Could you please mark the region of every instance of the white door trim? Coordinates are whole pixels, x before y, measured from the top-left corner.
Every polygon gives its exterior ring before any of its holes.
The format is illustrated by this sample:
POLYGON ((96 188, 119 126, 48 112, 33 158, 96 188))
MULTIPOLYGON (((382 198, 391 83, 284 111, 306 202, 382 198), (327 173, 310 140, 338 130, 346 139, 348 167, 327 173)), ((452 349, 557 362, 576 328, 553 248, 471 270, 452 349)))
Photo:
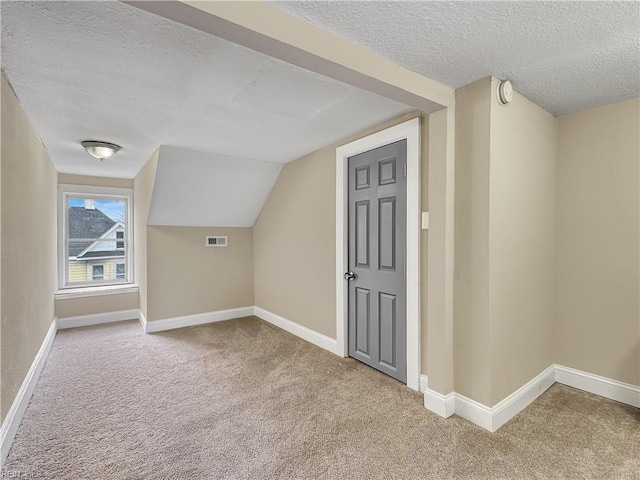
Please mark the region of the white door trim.
POLYGON ((407 218, 406 225, 407 231, 406 260, 407 342, 407 387, 419 391, 420 369, 420 226, 420 118, 416 118, 373 134, 337 148, 336 153, 336 337, 340 356, 348 356, 348 310, 348 296, 347 283, 342 276, 348 269, 348 228, 346 223, 348 219, 348 185, 346 181, 348 174, 348 158, 355 155, 392 143, 407 139, 407 218))

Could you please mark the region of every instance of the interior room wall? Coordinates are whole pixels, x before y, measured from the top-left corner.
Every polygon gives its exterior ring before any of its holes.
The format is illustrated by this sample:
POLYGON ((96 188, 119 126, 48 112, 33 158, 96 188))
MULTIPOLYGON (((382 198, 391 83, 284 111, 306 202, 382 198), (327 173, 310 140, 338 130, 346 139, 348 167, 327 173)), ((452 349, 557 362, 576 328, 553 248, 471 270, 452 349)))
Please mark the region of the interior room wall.
POLYGON ((640 386, 639 230, 640 100, 636 99, 561 116, 559 120, 558 158, 557 265, 556 287, 557 291, 556 326, 554 353, 556 363, 630 384, 640 386))
POLYGON ((254 306, 253 253, 253 236, 251 228, 174 227, 166 226, 150 226, 147 230, 147 247, 148 269, 147 297, 148 321, 156 320, 244 307, 254 306), (209 235, 220 235, 228 237, 228 247, 205 247, 205 237, 209 235))
POLYGON ((555 117, 516 92, 510 105, 500 106, 495 95, 499 80, 488 77, 456 90, 456 262, 454 316, 455 391, 488 406, 494 405, 529 381, 553 363, 552 342, 554 312, 555 238, 555 214, 557 122, 555 117))
POLYGON ((500 80, 493 78, 490 91, 491 106, 489 211, 489 271, 491 371, 491 397, 489 405, 493 406, 532 379, 553 363, 552 337, 554 326, 555 292, 556 179, 557 118, 515 91, 512 103, 500 106, 495 93, 500 80))
POLYGON ((107 177, 101 177, 80 175, 64 173, 58 173, 58 184, 82 185, 87 186, 107 187, 118 188, 123 188, 134 189, 134 180, 132 179, 107 177))
MULTIPOLYGON (((55 298, 55 315, 59 318, 63 318, 135 309, 139 308, 139 293, 124 293, 122 294, 112 294, 99 296, 68 298, 55 298)), ((134 185, 134 180, 121 178, 86 176, 63 173, 58 173, 57 180, 57 184, 63 184, 133 189, 134 185)))
POLYGON ((148 255, 147 250, 147 224, 148 216, 152 199, 153 189, 158 160, 159 149, 157 149, 143 167, 134 179, 134 279, 139 288, 139 307, 142 315, 147 316, 147 282, 148 276, 147 269, 148 263, 147 259, 148 255))
POLYGON ((122 293, 90 296, 86 297, 60 298, 55 298, 55 316, 60 319, 64 318, 89 315, 130 310, 134 310, 139 308, 139 292, 128 293, 122 293))
MULTIPOLYGON (((420 240, 420 302, 421 306, 420 311, 421 322, 420 326, 421 338, 421 359, 420 369, 421 373, 426 374, 428 361, 427 350, 427 308, 428 276, 428 230, 421 229, 420 240)), ((421 212, 429 212, 429 174, 428 161, 430 126, 429 121, 430 115, 421 115, 421 143, 420 147, 421 155, 421 189, 420 194, 421 208, 421 212)))
POLYGON ((56 188, 57 174, 40 139, 28 120, 8 82, 3 75, 1 82, 1 189, 1 287, 0 301, 1 311, 1 376, 0 413, 3 421, 44 339, 54 317, 54 294, 57 288, 56 235, 56 188))
POLYGON ((422 237, 427 237, 426 271, 422 270, 422 275, 428 277, 428 290, 422 290, 426 294, 420 300, 423 319, 427 326, 422 331, 422 341, 427 343, 426 350, 421 351, 422 357, 426 356, 427 369, 420 372, 428 375, 428 388, 441 394, 448 394, 454 390, 454 276, 455 202, 455 109, 451 107, 428 114, 428 149, 422 157, 422 168, 428 170, 428 185, 422 185, 422 191, 427 190, 429 218, 429 230, 422 232, 422 237))
MULTIPOLYGON (((254 279, 255 305, 331 338, 336 338, 335 325, 336 300, 335 295, 335 180, 335 151, 336 147, 419 116, 416 111, 397 118, 335 144, 326 147, 285 165, 254 227, 254 279)), ((422 126, 423 135, 428 136, 428 122, 423 119, 422 126)), ((424 153, 422 169, 427 168, 424 153)))
POLYGON ((456 90, 456 123, 455 256, 454 301, 454 391, 486 405, 490 404, 490 368, 489 249, 490 124, 491 108, 491 78, 488 77, 456 90))

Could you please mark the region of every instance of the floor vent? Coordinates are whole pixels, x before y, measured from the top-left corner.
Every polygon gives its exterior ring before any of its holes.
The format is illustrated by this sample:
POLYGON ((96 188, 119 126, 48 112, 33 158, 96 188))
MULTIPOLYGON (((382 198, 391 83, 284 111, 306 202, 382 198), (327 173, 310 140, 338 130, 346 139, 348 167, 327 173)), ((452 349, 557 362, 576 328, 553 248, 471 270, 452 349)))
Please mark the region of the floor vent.
POLYGON ((226 247, 228 243, 227 238, 227 236, 206 236, 206 241, 205 245, 208 247, 226 247))

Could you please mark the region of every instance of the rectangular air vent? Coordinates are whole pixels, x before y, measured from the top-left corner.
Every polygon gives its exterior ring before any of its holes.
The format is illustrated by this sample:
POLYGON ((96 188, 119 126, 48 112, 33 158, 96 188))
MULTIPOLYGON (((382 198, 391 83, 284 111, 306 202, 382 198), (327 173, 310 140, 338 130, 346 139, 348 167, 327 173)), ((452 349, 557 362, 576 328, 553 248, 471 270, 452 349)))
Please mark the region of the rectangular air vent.
POLYGON ((226 247, 227 245, 227 236, 206 236, 206 241, 205 245, 208 247, 226 247))

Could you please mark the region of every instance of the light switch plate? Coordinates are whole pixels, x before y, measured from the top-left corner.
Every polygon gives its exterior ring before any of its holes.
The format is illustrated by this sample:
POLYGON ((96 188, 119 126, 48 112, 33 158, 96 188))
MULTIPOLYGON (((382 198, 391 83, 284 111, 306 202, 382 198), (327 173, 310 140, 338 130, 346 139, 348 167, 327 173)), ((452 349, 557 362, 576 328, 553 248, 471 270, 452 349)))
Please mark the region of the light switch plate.
POLYGON ((425 230, 429 228, 429 212, 422 212, 422 229, 426 229, 425 230))

